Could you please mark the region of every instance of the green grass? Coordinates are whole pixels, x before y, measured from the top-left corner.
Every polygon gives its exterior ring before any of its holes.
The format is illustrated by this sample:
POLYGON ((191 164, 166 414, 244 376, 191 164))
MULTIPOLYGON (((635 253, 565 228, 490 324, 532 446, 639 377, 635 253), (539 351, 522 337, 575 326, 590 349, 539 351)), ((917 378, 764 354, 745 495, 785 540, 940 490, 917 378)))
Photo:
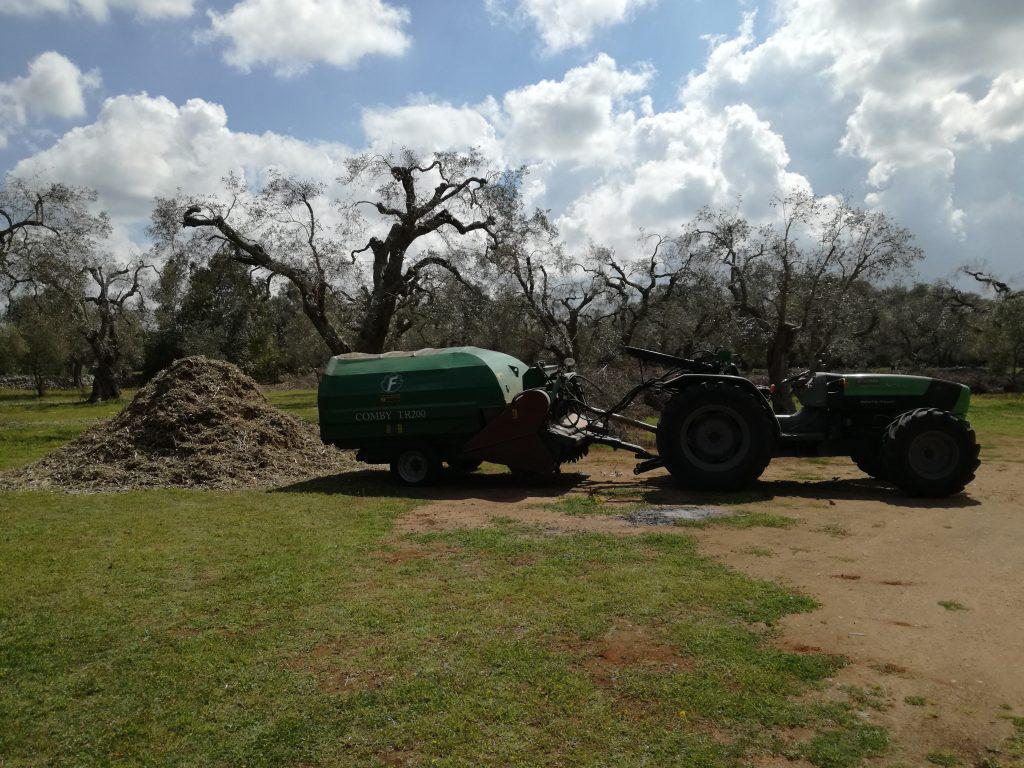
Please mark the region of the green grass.
POLYGON ((965 605, 957 601, 947 600, 942 600, 937 603, 946 610, 953 612, 970 610, 965 605))
MULTIPOLYGON (((572 516, 577 516, 601 514, 612 514, 613 510, 605 506, 605 500, 599 496, 591 494, 584 495, 578 494, 569 494, 554 502, 544 505, 545 509, 572 516)), ((622 514, 624 507, 619 505, 614 508, 614 514, 622 514)))
MULTIPOLYGON (((784 615, 813 609, 813 601, 767 582, 753 580, 699 555, 691 538, 674 531, 622 538, 585 534, 551 534, 506 523, 489 528, 425 535, 399 535, 393 521, 420 502, 398 496, 390 485, 340 478, 307 493, 164 491, 79 495, 38 492, 0 492, 0 765, 374 766, 401 763, 450 766, 559 765, 741 766, 771 754, 802 758, 824 768, 851 768, 886 750, 887 733, 859 716, 864 695, 848 690, 840 702, 812 695, 842 663, 832 655, 787 653, 773 646, 774 626, 784 615), (627 633, 634 656, 611 664, 600 654, 615 632, 627 633), (785 735, 796 728, 807 735, 795 744, 785 735)), ((34 460, 120 407, 80 405, 76 396, 52 395, 40 401, 24 393, 0 392, 0 469, 34 460)), ((269 391, 267 397, 290 413, 315 419, 313 392, 269 391)), ((712 521, 717 525, 786 527, 790 517, 750 514, 712 521)), ((601 500, 571 502, 585 514, 601 500)))
POLYGON ((1002 760, 997 764, 1002 768, 1024 768, 1024 717, 1010 717, 1014 730, 1013 734, 1004 741, 1000 749, 1002 760))
POLYGON ((37 458, 75 437, 90 426, 117 413, 125 402, 94 405, 85 403, 77 392, 62 392, 50 394, 41 400, 28 391, 0 390, 0 471, 19 466, 37 458))
POLYGON ((926 755, 926 760, 930 763, 936 765, 950 768, 962 764, 956 755, 946 751, 932 751, 926 755))
POLYGON ((687 521, 679 521, 675 524, 681 527, 699 528, 703 529, 714 526, 721 526, 740 529, 745 529, 759 527, 785 529, 796 525, 798 521, 791 517, 756 511, 746 512, 740 511, 733 515, 707 518, 701 520, 687 521))
POLYGON ((265 396, 278 408, 284 411, 313 422, 318 422, 318 414, 316 402, 316 392, 312 390, 269 390, 264 390, 265 396))
POLYGON ((904 702, 910 706, 921 707, 926 705, 927 701, 925 697, 917 695, 909 695, 904 698, 904 702))
POLYGON ((981 438, 1001 437, 1024 438, 1024 395, 1016 394, 990 394, 988 395, 973 395, 968 415, 969 420, 981 438))
POLYGON ((414 502, 381 495, 382 488, 367 488, 368 494, 163 491, 69 496, 38 492, 0 493, 0 562, 0 754, 8 764, 377 765, 391 753, 438 765, 739 765, 748 753, 775 749, 774 732, 808 726, 818 734, 801 749, 820 766, 854 765, 878 748, 880 737, 846 706, 816 704, 794 698, 836 670, 840 660, 826 655, 785 653, 750 626, 814 607, 812 601, 765 582, 753 581, 698 555, 691 539, 667 534, 625 539, 584 534, 553 536, 512 526, 395 539, 391 522, 414 502), (600 675, 592 667, 606 632, 623 627, 642 631, 638 659, 600 675), (674 666, 643 658, 643 643, 671 647, 681 661, 674 666))
POLYGON ((889 743, 886 731, 882 727, 865 725, 859 728, 837 731, 817 735, 805 746, 798 753, 816 765, 832 768, 853 768, 861 763, 861 757, 877 757, 884 754, 889 743))

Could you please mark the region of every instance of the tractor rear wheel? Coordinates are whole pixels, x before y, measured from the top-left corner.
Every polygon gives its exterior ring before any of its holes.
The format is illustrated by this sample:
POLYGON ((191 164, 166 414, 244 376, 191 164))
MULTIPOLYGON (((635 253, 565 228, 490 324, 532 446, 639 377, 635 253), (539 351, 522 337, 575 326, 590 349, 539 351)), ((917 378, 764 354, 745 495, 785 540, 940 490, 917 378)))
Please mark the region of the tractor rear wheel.
POLYGON ((428 485, 436 481, 441 473, 442 467, 441 460, 436 450, 428 444, 423 443, 408 446, 390 462, 390 471, 395 480, 402 485, 412 487, 428 485))
POLYGON ((980 450, 974 433, 967 421, 943 410, 932 408, 921 408, 904 413, 890 424, 883 440, 883 456, 892 478, 901 489, 912 496, 931 497, 945 497, 961 492, 973 479, 980 464, 979 455, 980 450))
POLYGON ((678 484, 688 488, 712 490, 727 490, 750 484, 761 475, 771 459, 775 443, 775 427, 772 417, 763 404, 758 402, 755 394, 725 382, 716 381, 702 383, 677 393, 667 403, 659 420, 657 441, 660 457, 678 484))

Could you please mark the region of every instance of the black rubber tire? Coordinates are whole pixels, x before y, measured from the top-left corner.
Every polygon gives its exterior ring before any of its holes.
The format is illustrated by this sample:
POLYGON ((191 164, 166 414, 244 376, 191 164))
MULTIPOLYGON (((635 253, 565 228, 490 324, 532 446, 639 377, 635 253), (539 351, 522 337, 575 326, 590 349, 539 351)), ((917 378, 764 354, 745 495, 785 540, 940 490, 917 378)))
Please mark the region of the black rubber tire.
POLYGON ((886 482, 893 481, 892 473, 890 468, 882 455, 880 445, 873 452, 866 448, 852 455, 851 458, 860 470, 869 476, 875 479, 886 482))
POLYGON ((437 451, 430 445, 426 443, 418 443, 407 447, 390 461, 390 471, 396 482, 407 487, 419 487, 429 485, 437 481, 442 471, 442 463, 437 451))
POLYGON ((933 498, 950 496, 959 493, 973 480, 980 463, 979 457, 980 449, 974 432, 967 421, 949 412, 933 408, 921 408, 904 413, 889 425, 883 438, 882 453, 893 480, 907 495, 933 498))
POLYGON ((697 384, 673 395, 662 412, 657 431, 657 443, 660 456, 675 481, 682 487, 703 490, 729 490, 748 485, 760 477, 772 458, 776 440, 775 420, 754 393, 729 383, 716 381, 697 384), (719 462, 713 452, 721 438, 721 427, 726 429, 728 443, 725 448, 735 444, 736 450, 719 462), (684 441, 684 430, 690 433, 684 441))

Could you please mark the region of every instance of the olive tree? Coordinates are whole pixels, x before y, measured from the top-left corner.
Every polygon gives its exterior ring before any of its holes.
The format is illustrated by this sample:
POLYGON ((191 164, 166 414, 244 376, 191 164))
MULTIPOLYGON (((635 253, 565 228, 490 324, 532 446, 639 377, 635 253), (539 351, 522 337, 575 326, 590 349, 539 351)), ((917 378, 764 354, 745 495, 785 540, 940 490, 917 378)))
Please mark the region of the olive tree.
POLYGON ((475 233, 488 234, 493 220, 486 212, 484 189, 490 184, 478 153, 439 152, 424 160, 407 151, 395 156, 365 154, 351 158, 340 181, 341 197, 330 200, 326 184, 274 173, 254 195, 237 179, 229 180, 226 199, 209 198, 161 202, 164 210, 180 208, 182 226, 204 232, 262 280, 284 279, 298 291, 305 313, 332 353, 381 352, 385 348, 396 311, 421 290, 424 270, 441 268, 462 279, 458 267, 446 254, 447 238, 475 233))
POLYGON ((798 192, 775 201, 776 220, 759 225, 747 221, 736 210, 702 210, 689 228, 689 237, 700 243, 724 271, 733 314, 738 322, 748 324, 763 340, 769 381, 776 386, 772 403, 781 413, 793 410, 790 390, 784 384, 798 341, 813 334, 817 341, 801 362, 813 369, 819 356, 843 338, 873 332, 878 315, 864 309, 853 315, 846 310, 862 285, 880 282, 906 269, 922 256, 909 230, 900 226, 884 213, 859 209, 845 200, 815 198, 810 193, 798 192))
POLYGON ((952 366, 964 362, 969 354, 969 343, 978 331, 975 320, 979 313, 980 297, 966 294, 949 285, 940 283, 918 283, 911 286, 895 286, 885 289, 879 297, 882 310, 879 328, 879 346, 883 346, 893 363, 905 363, 912 367, 939 366, 952 366))
POLYGON ((141 278, 148 265, 137 259, 124 259, 104 249, 110 233, 110 224, 105 214, 92 212, 97 196, 93 190, 55 184, 38 191, 24 181, 12 180, 0 196, 6 228, 0 238, 2 276, 8 301, 29 297, 54 301, 58 297, 77 334, 88 344, 94 366, 90 402, 120 398, 119 369, 123 356, 122 331, 136 319, 129 315, 141 297, 141 278))
POLYGON ((1024 291, 1016 290, 1007 283, 988 273, 964 267, 962 272, 984 286, 993 296, 993 300, 985 308, 987 316, 981 333, 991 367, 1009 373, 1011 390, 1017 391, 1018 378, 1024 355, 1024 291))
MULTIPOLYGON (((601 247, 591 249, 587 271, 596 276, 605 288, 604 303, 609 307, 608 316, 614 326, 616 346, 632 345, 641 337, 660 339, 654 345, 674 352, 691 351, 696 337, 702 332, 713 314, 713 308, 717 303, 704 300, 716 292, 715 277, 709 270, 706 251, 693 248, 689 237, 641 233, 638 243, 640 252, 633 257, 621 258, 610 249, 601 247)), ((613 357, 619 349, 608 350, 613 357)))
POLYGON ((37 295, 22 295, 8 304, 3 331, 3 340, 0 344, 7 367, 19 373, 27 373, 31 376, 37 396, 41 397, 46 393, 49 380, 60 375, 65 369, 70 357, 73 332, 69 333, 65 308, 59 297, 44 291, 37 295))
MULTIPOLYGON (((495 272, 500 294, 515 294, 536 327, 538 336, 535 354, 542 351, 550 353, 561 361, 571 358, 579 360, 584 356, 585 332, 594 329, 602 318, 599 308, 607 287, 599 274, 586 268, 569 256, 559 239, 557 229, 544 211, 538 210, 529 215, 524 214, 521 203, 511 192, 499 208, 502 212, 495 245, 489 252, 489 265, 495 272)), ((514 189, 519 181, 513 181, 508 187, 514 189)))

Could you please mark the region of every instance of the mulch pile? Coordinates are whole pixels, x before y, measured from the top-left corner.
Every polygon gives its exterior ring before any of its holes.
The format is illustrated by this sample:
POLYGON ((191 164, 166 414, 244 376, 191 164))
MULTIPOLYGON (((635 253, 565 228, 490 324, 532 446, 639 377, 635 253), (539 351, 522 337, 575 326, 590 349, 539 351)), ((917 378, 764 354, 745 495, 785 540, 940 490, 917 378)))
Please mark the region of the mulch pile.
POLYGON ((317 426, 275 409, 265 398, 254 381, 232 364, 197 356, 178 360, 143 387, 124 410, 110 421, 97 425, 49 455, 4 477, 5 485, 82 491, 158 487, 215 488, 222 489, 276 486, 346 470, 355 466, 351 456, 321 443, 317 426))

